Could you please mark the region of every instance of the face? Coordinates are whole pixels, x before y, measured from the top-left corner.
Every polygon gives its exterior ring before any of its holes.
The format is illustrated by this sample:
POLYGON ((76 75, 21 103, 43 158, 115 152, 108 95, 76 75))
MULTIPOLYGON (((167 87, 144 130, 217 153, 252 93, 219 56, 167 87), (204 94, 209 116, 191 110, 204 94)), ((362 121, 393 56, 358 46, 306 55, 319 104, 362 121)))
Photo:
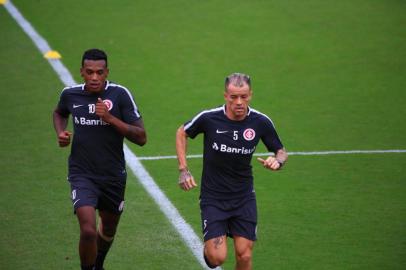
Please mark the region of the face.
POLYGON ((108 76, 109 71, 106 65, 105 60, 84 60, 83 66, 80 71, 81 75, 85 82, 85 89, 90 92, 97 93, 101 92, 104 89, 107 76, 108 76))
POLYGON ((226 103, 226 113, 228 117, 232 120, 240 120, 244 119, 247 114, 248 110, 248 106, 252 96, 252 92, 248 85, 244 82, 243 86, 239 87, 232 84, 229 84, 225 93, 224 92, 224 96, 226 103))

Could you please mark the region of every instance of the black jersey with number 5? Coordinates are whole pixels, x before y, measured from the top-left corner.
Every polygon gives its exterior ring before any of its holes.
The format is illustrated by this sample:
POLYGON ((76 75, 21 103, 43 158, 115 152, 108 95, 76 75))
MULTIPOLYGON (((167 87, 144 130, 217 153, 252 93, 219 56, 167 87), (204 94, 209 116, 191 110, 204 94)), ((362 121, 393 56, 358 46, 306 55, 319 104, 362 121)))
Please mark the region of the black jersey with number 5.
POLYGON ((106 105, 110 113, 121 120, 126 123, 131 124, 141 118, 140 114, 131 93, 124 87, 107 81, 104 91, 100 94, 95 94, 84 90, 84 84, 77 85, 72 87, 67 87, 62 91, 58 105, 58 108, 61 114, 67 117, 71 114, 72 118, 74 132, 69 161, 69 175, 84 175, 95 178, 107 177, 114 178, 121 178, 126 176, 125 163, 123 149, 123 142, 124 136, 119 133, 116 129, 100 119, 95 113, 95 108, 98 98, 101 98, 106 105))
POLYGON ((201 198, 211 198, 223 200, 234 199, 248 196, 254 192, 253 185, 253 179, 251 161, 253 154, 259 141, 262 140, 269 151, 274 153, 283 148, 282 144, 271 120, 269 117, 249 107, 247 117, 241 121, 230 120, 226 115, 226 109, 224 104, 223 106, 201 112, 192 119, 184 124, 184 128, 187 135, 193 139, 200 133, 204 133, 204 143, 203 166, 201 186, 201 198))

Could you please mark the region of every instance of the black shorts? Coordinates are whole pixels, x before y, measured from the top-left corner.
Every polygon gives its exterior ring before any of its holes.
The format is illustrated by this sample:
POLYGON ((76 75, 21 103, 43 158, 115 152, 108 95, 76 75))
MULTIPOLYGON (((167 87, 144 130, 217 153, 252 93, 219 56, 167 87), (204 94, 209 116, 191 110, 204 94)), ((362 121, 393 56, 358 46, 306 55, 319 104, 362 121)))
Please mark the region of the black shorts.
POLYGON ((203 199, 200 202, 203 237, 204 235, 204 242, 213 238, 225 235, 232 237, 235 236, 240 236, 253 241, 256 241, 257 221, 257 214, 256 199, 255 198, 232 200, 225 200, 203 199))
POLYGON ((69 176, 68 180, 71 187, 71 197, 73 206, 75 210, 83 206, 92 206, 97 209, 117 214, 121 214, 124 207, 124 197, 126 182, 126 178, 116 179, 118 178, 110 179, 96 179, 91 177, 81 176, 69 176))

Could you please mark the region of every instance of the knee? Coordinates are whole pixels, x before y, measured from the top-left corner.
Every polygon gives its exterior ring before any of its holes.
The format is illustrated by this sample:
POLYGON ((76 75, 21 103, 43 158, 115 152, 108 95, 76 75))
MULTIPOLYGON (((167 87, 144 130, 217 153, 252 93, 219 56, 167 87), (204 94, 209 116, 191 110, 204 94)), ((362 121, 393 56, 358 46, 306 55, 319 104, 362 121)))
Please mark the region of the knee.
POLYGON ((87 241, 88 242, 92 241, 96 241, 97 235, 96 229, 91 226, 83 226, 81 229, 80 235, 80 239, 83 241, 87 241))
POLYGON ((238 263, 242 263, 245 264, 251 262, 252 258, 252 254, 251 251, 246 251, 242 253, 237 253, 236 255, 236 259, 238 263))
POLYGON ((227 256, 227 254, 223 252, 214 252, 206 251, 206 257, 210 264, 214 266, 218 266, 222 265, 225 261, 227 256))
POLYGON ((116 226, 109 226, 103 225, 103 227, 102 225, 100 229, 99 227, 99 233, 100 231, 102 235, 106 237, 114 237, 116 232, 116 226))

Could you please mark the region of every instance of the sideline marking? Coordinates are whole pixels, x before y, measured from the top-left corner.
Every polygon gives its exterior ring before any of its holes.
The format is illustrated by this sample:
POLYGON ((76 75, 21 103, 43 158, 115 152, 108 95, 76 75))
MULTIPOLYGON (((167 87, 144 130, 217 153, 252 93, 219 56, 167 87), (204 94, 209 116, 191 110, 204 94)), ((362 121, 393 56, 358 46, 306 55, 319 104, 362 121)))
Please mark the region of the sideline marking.
POLYGON ((191 227, 181 216, 177 209, 165 195, 158 186, 145 168, 140 162, 133 152, 124 143, 124 151, 127 162, 134 175, 136 175, 139 181, 154 200, 161 210, 179 233, 183 239, 186 244, 190 247, 193 253, 199 260, 202 266, 206 266, 204 262, 202 257, 203 251, 203 245, 200 240, 200 238, 196 235, 191 227))
MULTIPOLYGON (((36 32, 36 31, 32 26, 23 16, 13 4, 8 0, 4 5, 5 8, 18 24, 24 32, 28 35, 35 45, 39 50, 43 56, 50 51, 54 51, 50 47, 46 40, 36 32)), ((63 83, 67 86, 76 84, 72 76, 65 66, 57 59, 47 59, 48 61, 56 72, 63 83)))
MULTIPOLYGON (((290 156, 295 155, 326 155, 349 154, 370 154, 393 153, 406 153, 406 149, 392 149, 388 150, 354 150, 332 151, 334 150, 328 151, 322 151, 300 152, 288 152, 289 157, 290 156)), ((175 159, 178 157, 174 155, 168 155, 166 156, 152 156, 138 157, 138 160, 152 160, 171 159, 175 159)), ((255 153, 252 155, 257 156, 264 156, 275 155, 272 153, 255 153)), ((201 154, 197 154, 193 155, 187 155, 187 158, 201 158, 204 156, 201 154)))
MULTIPOLYGON (((161 210, 170 221, 198 261, 202 265, 204 269, 211 269, 206 266, 203 257, 203 245, 199 238, 188 223, 183 219, 177 210, 160 189, 153 179, 139 161, 135 154, 134 155, 125 143, 123 146, 126 156, 131 162, 127 162, 131 169, 145 189, 159 206, 161 210)), ((40 36, 26 19, 22 15, 14 5, 8 0, 4 5, 8 12, 15 20, 18 24, 30 38, 43 55, 50 51, 52 51, 46 40, 40 36)), ((59 59, 47 59, 65 86, 74 85, 76 84, 71 74, 59 59)), ((222 269, 218 267, 217 269, 222 269)))

